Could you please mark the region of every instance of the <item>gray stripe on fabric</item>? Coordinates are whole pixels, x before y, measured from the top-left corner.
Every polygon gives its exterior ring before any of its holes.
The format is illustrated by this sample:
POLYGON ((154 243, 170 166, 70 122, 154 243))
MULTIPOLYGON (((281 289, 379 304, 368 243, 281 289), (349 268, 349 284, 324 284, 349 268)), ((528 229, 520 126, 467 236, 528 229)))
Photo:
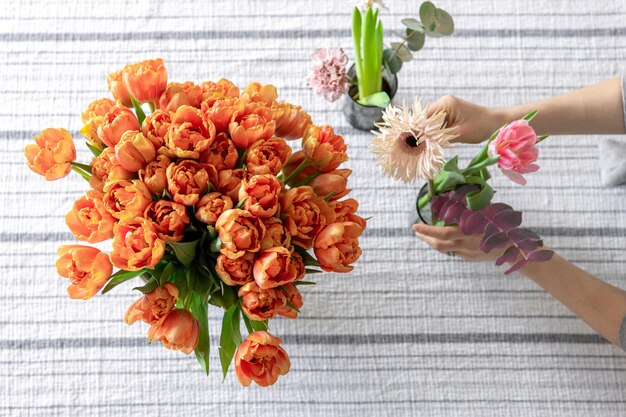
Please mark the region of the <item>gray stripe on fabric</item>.
MULTIPOLYGON (((264 38, 281 39, 347 37, 351 36, 351 31, 347 29, 313 30, 294 29, 296 30, 242 30, 238 31, 226 30, 192 31, 148 32, 134 32, 112 33, 103 32, 63 33, 39 33, 35 32, 17 33, 0 33, 0 42, 39 42, 43 41, 62 42, 69 41, 73 42, 82 41, 134 41, 157 40, 226 39, 239 39, 264 38)), ((563 37, 568 38, 609 37, 626 36, 626 27, 619 28, 577 29, 462 29, 455 31, 455 37, 464 38, 479 38, 494 37, 503 38, 531 37, 554 38, 563 37)))
POLYGON ((622 320, 622 321, 619 332, 619 343, 620 347, 624 350, 626 350, 626 315, 622 320))
MULTIPOLYGON (((280 336, 286 344, 309 345, 361 345, 374 344, 378 345, 397 344, 471 344, 494 343, 533 344, 603 344, 607 343, 605 339, 595 334, 538 333, 438 333, 436 334, 382 334, 378 335, 360 334, 340 334, 336 335, 322 334, 286 335, 280 336)), ((44 349, 91 348, 112 348, 148 346, 146 338, 56 338, 54 339, 24 340, 0 340, 0 350, 23 349, 39 350, 44 349)))

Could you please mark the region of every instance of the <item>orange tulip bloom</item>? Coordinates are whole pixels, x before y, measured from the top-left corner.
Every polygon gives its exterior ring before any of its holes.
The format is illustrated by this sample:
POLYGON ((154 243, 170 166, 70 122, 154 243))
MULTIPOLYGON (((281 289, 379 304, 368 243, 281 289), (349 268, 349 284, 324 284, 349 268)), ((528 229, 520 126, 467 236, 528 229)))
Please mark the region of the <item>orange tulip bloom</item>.
POLYGON ((265 104, 271 106, 276 100, 278 96, 276 88, 272 84, 263 85, 258 82, 253 82, 247 85, 245 89, 241 95, 241 99, 245 102, 256 102, 265 104))
POLYGON ((324 226, 334 222, 334 213, 323 199, 315 194, 312 188, 307 186, 293 188, 285 191, 281 194, 279 200, 285 226, 292 239, 292 243, 306 249, 311 248, 315 237, 324 226))
POLYGON ((285 375, 289 372, 290 366, 289 358, 284 349, 280 347, 281 339, 275 337, 264 331, 257 331, 252 333, 244 340, 235 353, 235 372, 238 379, 241 384, 246 387, 250 385, 252 381, 256 382, 259 386, 266 387, 274 384, 281 375, 285 375))
POLYGON ((75 202, 72 209, 67 214, 65 218, 66 223, 76 238, 91 243, 96 243, 113 237, 113 227, 116 220, 106 209, 102 200, 102 193, 95 190, 89 190, 87 194, 75 202))
POLYGON ((259 287, 263 289, 275 288, 290 283, 303 277, 305 272, 304 266, 302 260, 298 254, 292 254, 286 247, 273 247, 260 252, 258 257, 254 264, 254 279, 259 287))
POLYGON ((165 138, 165 144, 171 155, 167 156, 176 156, 180 158, 185 158, 198 159, 201 152, 207 150, 215 138, 216 132, 214 125, 200 110, 190 106, 180 106, 176 112, 171 115, 171 124, 165 138))
POLYGON ((152 142, 145 137, 142 132, 134 131, 126 131, 122 136, 120 140, 115 146, 116 157, 121 166, 127 171, 132 172, 136 172, 145 167, 150 162, 156 158, 156 151, 152 142))
POLYGON ((258 252, 265 232, 265 228, 263 223, 249 211, 238 209, 231 209, 223 212, 218 219, 215 226, 221 241, 221 253, 231 259, 236 259, 244 256, 246 252, 258 252))
POLYGON ((167 72, 162 59, 155 59, 153 60, 148 60, 133 64, 126 65, 122 71, 122 76, 123 82, 127 90, 138 102, 143 103, 148 102, 157 103, 161 95, 165 90, 167 85, 167 72))
POLYGON ((347 148, 342 136, 335 134, 331 126, 326 125, 321 127, 313 125, 312 124, 304 134, 302 141, 302 147, 305 155, 310 161, 311 165, 321 171, 326 172, 334 170, 349 158, 346 152, 347 148))
POLYGON ((167 180, 166 171, 171 162, 167 156, 163 155, 158 155, 155 160, 149 163, 142 169, 138 173, 139 177, 144 183, 150 192, 154 195, 161 195, 167 187, 167 180))
POLYGON ((117 71, 112 73, 108 74, 107 79, 108 88, 112 94, 116 99, 119 103, 125 106, 131 106, 132 102, 128 91, 122 80, 122 71, 117 71))
POLYGON ((324 271, 344 273, 352 271, 354 267, 350 265, 358 259, 362 252, 359 246, 358 237, 362 234, 362 229, 358 224, 350 222, 344 222, 340 223, 334 223, 324 228, 315 239, 314 244, 314 252, 321 267, 324 271))
POLYGON ((358 207, 358 203, 355 199, 351 198, 341 201, 331 201, 329 204, 330 208, 335 212, 335 222, 339 223, 344 222, 352 222, 356 223, 360 226, 362 230, 366 230, 366 220, 362 217, 356 214, 358 207))
POLYGON ((285 228, 281 220, 276 217, 271 217, 263 220, 266 230, 265 234, 261 242, 261 250, 280 246, 288 248, 291 244, 291 237, 285 228))
POLYGON ((115 105, 110 111, 105 114, 103 122, 98 128, 98 136, 103 143, 110 147, 114 147, 120 140, 123 134, 127 131, 136 131, 140 130, 139 122, 133 112, 129 109, 123 106, 115 105))
POLYGON ((145 209, 144 217, 152 222, 156 230, 159 237, 165 241, 177 242, 183 239, 186 226, 191 222, 184 205, 166 200, 160 200, 151 204, 145 209))
POLYGON ((92 169, 92 174, 89 183, 92 188, 103 192, 106 183, 110 181, 127 180, 133 178, 134 174, 124 169, 119 163, 115 155, 115 149, 111 147, 106 147, 99 156, 93 158, 91 163, 92 169))
MULTIPOLYGON (((296 286, 292 284, 286 284, 283 288, 286 293, 287 299, 288 302, 299 310, 303 307, 303 300, 302 296, 300 292, 296 286)), ((282 316, 290 319, 294 319, 298 317, 299 312, 288 305, 279 310, 278 314, 282 316)))
POLYGON ((186 310, 175 308, 158 324, 151 326, 148 336, 151 340, 157 341, 161 341, 166 348, 172 350, 179 350, 186 354, 192 353, 198 344, 199 336, 199 326, 198 322, 190 312, 186 310))
POLYGON ((254 254, 248 252, 242 257, 235 259, 231 259, 221 254, 218 257, 216 263, 215 270, 219 278, 226 284, 230 286, 242 286, 254 280, 253 275, 254 260, 255 260, 254 254))
POLYGON ((276 123, 276 134, 288 140, 297 139, 302 138, 302 137, 311 124, 311 116, 303 110, 301 106, 296 106, 286 102, 273 104, 272 109, 276 123))
POLYGON ((245 112, 241 114, 235 114, 229 125, 229 132, 232 140, 237 147, 246 149, 251 147, 255 142, 271 138, 275 130, 275 123, 272 119, 267 119, 260 115, 255 113, 249 114, 245 112))
POLYGON ((142 127, 142 132, 152 143, 157 151, 165 144, 165 137, 171 124, 171 115, 167 111, 157 110, 149 115, 144 120, 142 127))
POLYGON ((210 147, 200 155, 199 161, 202 163, 214 166, 217 171, 221 171, 235 168, 239 157, 237 150, 234 144, 225 133, 218 133, 210 147))
POLYGON ((268 174, 277 175, 280 171, 291 155, 291 147, 281 138, 277 137, 273 137, 267 140, 258 142, 252 145, 249 150, 246 159, 246 168, 249 173, 253 175, 262 174, 268 174))
POLYGON ((179 83, 173 82, 168 84, 166 89, 161 95, 158 102, 158 108, 166 112, 175 112, 180 107, 185 105, 200 108, 201 105, 203 92, 201 87, 196 85, 192 82, 179 83))
POLYGON ((242 169, 227 169, 218 172, 214 170, 210 171, 210 177, 211 183, 217 191, 231 198, 231 200, 235 203, 239 202, 239 193, 242 182, 246 176, 246 171, 242 169))
POLYGON ((34 138, 36 144, 30 144, 25 147, 24 153, 27 159, 29 168, 36 173, 43 176, 49 181, 57 180, 68 175, 71 169, 70 162, 74 161, 76 157, 76 152, 73 140, 68 130, 62 129, 49 128, 44 130, 34 138))
POLYGON ((203 165, 191 160, 183 160, 177 163, 172 163, 166 170, 166 174, 168 182, 168 190, 173 200, 186 206, 193 206, 200 200, 200 196, 206 191, 209 185, 209 175, 203 165))
POLYGON ((141 320, 149 324, 154 325, 163 320, 173 309, 179 294, 178 288, 171 283, 167 282, 160 288, 155 288, 152 292, 145 294, 131 305, 124 316, 124 320, 129 326, 138 320, 141 320))
POLYGON ((97 117, 102 117, 111 110, 112 107, 115 106, 115 102, 108 98, 102 98, 94 101, 90 103, 85 111, 81 113, 81 118, 83 123, 87 123, 91 120, 97 117))
POLYGON ((229 197, 218 192, 213 192, 204 195, 195 206, 195 217, 200 221, 207 224, 214 225, 221 214, 225 211, 233 208, 234 206, 232 201, 229 197))
POLYGON ((228 128, 233 116, 237 113, 242 113, 245 109, 244 103, 237 97, 224 97, 216 100, 210 106, 208 101, 203 102, 201 108, 209 120, 213 122, 216 128, 217 132, 228 132, 228 128))
POLYGON ((144 211, 152 201, 151 195, 144 183, 139 180, 121 180, 107 182, 104 189, 103 203, 108 212, 114 217, 121 220, 129 220, 134 218, 143 216, 144 211))
POLYGON ((125 221, 121 221, 114 226, 114 231, 113 250, 110 254, 111 262, 118 268, 129 271, 136 271, 146 268, 153 268, 161 259, 164 253, 165 247, 165 242, 159 238, 154 225, 147 219, 140 217, 136 217, 125 221))
POLYGON ((73 299, 89 299, 94 295, 103 287, 110 277, 112 272, 112 266, 108 256, 96 248, 79 245, 69 245, 59 247, 58 252, 59 258, 56 263, 57 270, 60 275, 69 279, 71 283, 67 290, 69 297, 73 299))
POLYGON ((330 200, 333 201, 341 198, 348 194, 351 190, 347 189, 348 177, 353 172, 349 169, 339 169, 329 172, 323 173, 312 180, 309 184, 313 189, 317 195, 325 198, 331 195, 330 200))
POLYGON ((276 177, 270 174, 265 174, 261 175, 255 175, 246 180, 243 180, 239 191, 239 201, 244 201, 244 208, 257 217, 262 218, 267 218, 272 216, 278 211, 278 196, 282 189, 282 185, 276 177))
POLYGON ((262 321, 276 317, 278 311, 286 305, 286 297, 282 290, 276 288, 262 289, 253 281, 246 284, 239 289, 238 294, 241 299, 242 309, 251 320, 262 321))
POLYGON ((203 101, 202 108, 211 107, 218 100, 224 98, 238 98, 240 94, 239 88, 230 81, 222 78, 218 82, 206 81, 200 84, 203 91, 203 101))

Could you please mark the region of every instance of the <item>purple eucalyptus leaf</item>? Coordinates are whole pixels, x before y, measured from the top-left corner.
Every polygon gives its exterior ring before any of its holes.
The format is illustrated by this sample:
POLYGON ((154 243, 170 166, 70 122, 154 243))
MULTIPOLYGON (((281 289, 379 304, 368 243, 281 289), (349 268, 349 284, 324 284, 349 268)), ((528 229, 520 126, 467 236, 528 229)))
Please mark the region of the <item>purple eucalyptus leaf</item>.
POLYGON ((473 235, 480 234, 484 231, 487 221, 483 213, 466 210, 462 215, 460 220, 459 225, 463 233, 467 235, 473 235))
POLYGON ((495 264, 496 266, 500 266, 504 264, 504 263, 511 262, 515 261, 517 259, 520 252, 518 248, 514 246, 510 246, 510 247, 506 249, 502 256, 501 256, 497 259, 495 264))
POLYGON ((502 203, 492 203, 483 209, 483 210, 488 218, 492 218, 497 214, 504 210, 512 210, 512 207, 506 204, 502 203))
POLYGON ((447 194, 443 194, 434 197, 431 202, 431 212, 437 217, 439 217, 439 214, 441 209, 446 202, 449 201, 447 194))
POLYGON ((454 205, 456 203, 454 200, 448 199, 448 200, 444 202, 443 206, 441 207, 439 211, 436 215, 438 219, 444 218, 443 217, 450 206, 454 205))
POLYGON ((528 229, 520 228, 516 228, 509 231, 509 234, 512 240, 516 241, 514 242, 519 242, 528 239, 532 238, 535 239, 541 239, 537 234, 528 229))
POLYGON ((495 249, 503 246, 509 242, 508 236, 506 232, 500 232, 487 236, 483 237, 480 243, 480 247, 483 252, 488 253, 495 249))
POLYGON ((486 239, 491 236, 498 233, 503 232, 496 225, 492 223, 488 223, 485 228, 483 233, 484 239, 486 239))
POLYGON ((529 261, 534 262, 543 262, 548 261, 553 258, 554 252, 551 250, 536 250, 538 251, 531 252, 527 257, 529 261))
POLYGON ((447 224, 459 224, 461 214, 467 210, 463 204, 459 202, 455 202, 455 203, 449 206, 448 207, 441 217, 447 224))
POLYGON ((456 200, 457 201, 465 201, 465 198, 468 193, 478 190, 478 187, 474 185, 468 184, 461 186, 454 191, 453 194, 452 198, 456 200))
POLYGON ((506 209, 496 214, 492 218, 493 222, 504 231, 508 231, 520 225, 522 221, 522 214, 521 212, 509 209, 506 209))
POLYGON ((522 259, 515 263, 512 267, 505 271, 504 275, 509 275, 509 274, 518 270, 524 266, 528 261, 524 258, 522 258, 522 259))
POLYGON ((518 247, 523 250, 529 252, 539 248, 544 245, 543 244, 543 240, 541 239, 530 238, 521 241, 517 241, 513 240, 518 247))

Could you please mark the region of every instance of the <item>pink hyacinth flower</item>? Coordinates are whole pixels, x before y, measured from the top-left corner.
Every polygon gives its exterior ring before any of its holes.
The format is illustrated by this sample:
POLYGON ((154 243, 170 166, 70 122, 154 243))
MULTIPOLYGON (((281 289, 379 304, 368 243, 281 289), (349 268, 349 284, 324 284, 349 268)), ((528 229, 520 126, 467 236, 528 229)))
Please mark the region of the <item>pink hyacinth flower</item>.
POLYGON ((516 183, 524 186, 527 182, 522 174, 525 174, 537 171, 540 167, 535 162, 538 157, 538 149, 536 148, 537 136, 534 130, 526 120, 517 120, 502 128, 498 135, 488 146, 488 152, 489 156, 499 156, 498 165, 503 174, 516 183))
POLYGON ((340 98, 344 94, 348 91, 348 80, 346 72, 346 67, 348 62, 348 58, 342 49, 329 49, 321 48, 316 50, 312 56, 314 64, 307 78, 307 84, 312 89, 315 94, 322 96, 327 100, 333 102, 340 98))

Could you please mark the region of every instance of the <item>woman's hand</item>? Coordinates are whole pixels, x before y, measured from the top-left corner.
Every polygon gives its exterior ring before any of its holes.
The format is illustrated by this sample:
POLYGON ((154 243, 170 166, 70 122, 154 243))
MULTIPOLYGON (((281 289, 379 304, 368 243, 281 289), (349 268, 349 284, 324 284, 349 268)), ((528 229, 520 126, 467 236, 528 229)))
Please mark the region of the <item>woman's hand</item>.
POLYGON ((494 261, 504 252, 500 249, 494 250, 488 253, 483 252, 479 247, 479 243, 482 238, 478 235, 470 236, 463 234, 457 226, 448 226, 444 227, 434 226, 419 223, 413 225, 412 229, 417 236, 433 248, 438 251, 445 254, 457 256, 468 261, 494 261))
POLYGON ((492 109, 484 107, 468 101, 463 100, 451 95, 447 95, 442 97, 434 103, 429 106, 428 111, 429 115, 442 111, 446 112, 447 127, 455 127, 454 133, 458 135, 454 142, 471 143, 479 143, 489 138, 491 134, 508 122, 504 111, 497 109, 492 109))

